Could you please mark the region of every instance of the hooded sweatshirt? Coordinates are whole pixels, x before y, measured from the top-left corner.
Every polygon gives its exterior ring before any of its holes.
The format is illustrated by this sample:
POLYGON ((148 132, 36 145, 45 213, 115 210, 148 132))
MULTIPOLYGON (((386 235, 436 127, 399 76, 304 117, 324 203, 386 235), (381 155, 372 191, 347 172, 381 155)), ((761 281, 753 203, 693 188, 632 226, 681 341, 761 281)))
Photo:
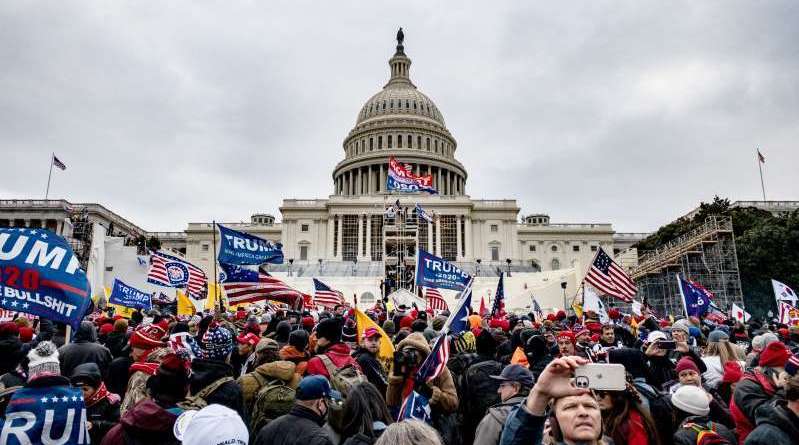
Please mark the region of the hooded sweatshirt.
POLYGON ((82 322, 75 334, 71 343, 64 345, 59 348, 59 358, 62 375, 71 376, 76 366, 83 363, 92 362, 97 364, 102 374, 106 376, 109 364, 112 360, 112 356, 108 348, 98 343, 95 329, 93 323, 89 322, 82 322))
POLYGON ((277 379, 282 381, 288 386, 292 388, 296 388, 300 381, 300 376, 295 372, 296 368, 295 364, 289 361, 280 361, 265 363, 258 366, 253 372, 245 374, 238 379, 238 383, 241 388, 244 406, 248 413, 251 412, 253 403, 256 395, 262 386, 255 374, 262 378, 262 380, 268 381, 277 379))
MULTIPOLYGON (((454 382, 448 368, 444 367, 442 373, 427 384, 433 390, 429 402, 431 407, 445 413, 454 412, 458 406, 458 397, 454 382)), ((413 373, 407 377, 393 375, 389 376, 389 384, 386 396, 386 404, 390 407, 399 407, 406 394, 406 388, 413 388, 413 385, 409 385, 406 379, 413 379, 413 373)), ((409 347, 415 349, 419 355, 421 364, 432 350, 421 333, 414 333, 409 335, 397 345, 397 351, 409 347)))

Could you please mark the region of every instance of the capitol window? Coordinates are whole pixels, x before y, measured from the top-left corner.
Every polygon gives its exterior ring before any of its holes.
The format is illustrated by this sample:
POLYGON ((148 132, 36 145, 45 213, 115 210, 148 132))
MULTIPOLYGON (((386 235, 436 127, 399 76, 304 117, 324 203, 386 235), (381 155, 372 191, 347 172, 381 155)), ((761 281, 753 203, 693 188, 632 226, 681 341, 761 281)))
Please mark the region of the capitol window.
POLYGON ((201 246, 201 251, 204 252, 208 252, 210 247, 208 243, 203 243, 201 246))
POLYGON ((417 136, 417 149, 421 149, 422 145, 422 138, 421 136, 417 136))
POLYGON ((382 109, 385 110, 386 108, 386 101, 384 100, 382 104, 382 109))
POLYGON ((301 227, 301 232, 308 232, 309 230, 309 225, 307 224, 302 224, 301 227))
POLYGON ((416 101, 413 101, 413 109, 415 110, 417 109, 417 105, 416 101))
POLYGON ((393 136, 389 135, 387 137, 387 148, 392 148, 393 144, 392 143, 392 137, 393 136))
POLYGON ((399 148, 404 148, 402 147, 403 141, 403 139, 401 135, 398 135, 397 139, 398 147, 399 148))
POLYGON ((412 148, 412 137, 411 135, 407 135, 407 148, 412 148))
POLYGON ((551 269, 554 270, 559 270, 560 268, 560 263, 558 259, 556 258, 551 261, 551 269))
POLYGON ((307 261, 308 259, 308 246, 304 245, 300 246, 300 260, 303 261, 307 261))
POLYGON ((493 232, 498 232, 498 226, 497 224, 493 224, 491 225, 490 226, 490 231, 493 232))
POLYGON ((426 145, 427 151, 430 151, 430 138, 426 138, 426 145))
POLYGON ((597 247, 596 245, 592 245, 591 248, 591 252, 595 252, 597 251, 597 247))
POLYGON ((373 151, 374 146, 374 142, 373 138, 370 137, 369 142, 369 150, 372 151, 373 151))
POLYGON ((531 252, 535 252, 536 250, 536 246, 534 245, 530 245, 529 247, 529 251, 531 252))
POLYGON ((579 245, 575 245, 571 247, 573 248, 573 252, 578 252, 580 251, 580 247, 579 245))
POLYGON ((491 248, 490 246, 491 256, 491 260, 494 261, 499 261, 499 247, 497 246, 492 246, 491 248))
POLYGON ((556 245, 552 245, 551 247, 551 251, 553 252, 557 252, 558 251, 558 247, 556 245))
POLYGON ((409 102, 407 99, 405 103, 405 108, 408 109, 410 108, 409 103, 409 102))
POLYGON ((382 149, 382 136, 379 136, 378 139, 378 149, 382 149))
POLYGON ((394 103, 393 99, 391 100, 390 101, 390 108, 393 109, 394 107, 394 103))

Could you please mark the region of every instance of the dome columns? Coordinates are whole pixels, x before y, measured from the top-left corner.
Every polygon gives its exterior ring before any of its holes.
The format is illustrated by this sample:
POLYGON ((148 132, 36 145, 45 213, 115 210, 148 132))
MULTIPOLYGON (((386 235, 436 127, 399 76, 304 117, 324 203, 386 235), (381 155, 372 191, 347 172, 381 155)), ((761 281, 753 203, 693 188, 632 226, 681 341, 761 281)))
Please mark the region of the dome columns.
MULTIPOLYGON (((388 175, 388 163, 355 166, 339 170, 334 177, 334 194, 345 196, 356 196, 382 194, 386 192, 385 187, 388 175)), ((442 196, 459 196, 465 194, 465 177, 464 173, 450 167, 421 162, 408 162, 416 175, 433 175, 433 185, 442 196)))

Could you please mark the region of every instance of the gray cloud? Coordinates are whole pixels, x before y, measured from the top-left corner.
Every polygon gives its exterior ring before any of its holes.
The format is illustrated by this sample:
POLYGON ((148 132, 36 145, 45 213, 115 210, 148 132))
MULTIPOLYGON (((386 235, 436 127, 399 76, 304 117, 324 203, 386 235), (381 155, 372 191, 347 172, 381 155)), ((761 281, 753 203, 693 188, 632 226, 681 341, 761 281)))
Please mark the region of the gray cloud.
POLYGON ((738 199, 756 199, 760 192, 753 147, 760 146, 766 156, 767 193, 771 199, 795 199, 799 132, 799 6, 794 2, 596 2, 573 4, 500 2, 482 3, 243 2, 224 4, 189 2, 93 2, 0 3, 0 197, 42 197, 51 150, 69 165, 67 172, 55 172, 52 196, 103 204, 150 230, 181 230, 189 220, 245 220, 255 211, 276 212, 282 198, 327 196, 332 190, 330 171, 343 156, 341 144, 363 102, 386 82, 396 26, 404 26, 414 82, 437 103, 459 144, 457 156, 469 169, 468 194, 478 198, 517 198, 524 212, 548 212, 555 221, 610 221, 621 231, 650 231, 716 194, 738 199))

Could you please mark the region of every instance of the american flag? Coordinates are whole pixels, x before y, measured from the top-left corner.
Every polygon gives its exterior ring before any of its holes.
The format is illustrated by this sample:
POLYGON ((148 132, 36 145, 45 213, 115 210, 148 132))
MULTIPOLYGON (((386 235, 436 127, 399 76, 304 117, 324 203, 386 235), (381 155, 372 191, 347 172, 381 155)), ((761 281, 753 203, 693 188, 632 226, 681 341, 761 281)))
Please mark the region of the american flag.
POLYGON ((150 265, 147 278, 147 282, 162 286, 178 288, 187 288, 189 293, 193 296, 199 296, 206 290, 207 282, 206 274, 198 267, 188 262, 177 257, 160 252, 153 252, 150 256, 150 265))
POLYGON ((613 296, 627 302, 631 302, 637 291, 637 288, 632 280, 600 247, 592 264, 584 279, 601 293, 613 296))
POLYGON ((496 292, 492 308, 491 313, 492 318, 497 317, 503 317, 505 314, 504 291, 504 287, 503 278, 504 274, 500 272, 500 277, 498 283, 496 292))
POLYGON ((339 291, 333 289, 328 286, 319 280, 314 278, 313 280, 314 284, 314 303, 326 307, 333 307, 344 302, 343 294, 339 291))
POLYGON ((53 154, 52 161, 53 165, 62 170, 62 171, 66 169, 66 165, 61 161, 53 154))
POLYGON ((448 310, 448 306, 446 302, 438 290, 434 288, 425 288, 427 304, 428 309, 437 310, 448 310))
POLYGON ((446 367, 449 357, 449 343, 447 334, 440 334, 437 338, 431 350, 431 352, 419 368, 415 377, 417 382, 429 382, 439 376, 446 367))
POLYGON ((219 264, 225 274, 222 284, 230 305, 268 300, 284 302, 295 308, 302 304, 304 298, 301 292, 289 286, 263 269, 255 270, 243 266, 221 263, 219 264))

